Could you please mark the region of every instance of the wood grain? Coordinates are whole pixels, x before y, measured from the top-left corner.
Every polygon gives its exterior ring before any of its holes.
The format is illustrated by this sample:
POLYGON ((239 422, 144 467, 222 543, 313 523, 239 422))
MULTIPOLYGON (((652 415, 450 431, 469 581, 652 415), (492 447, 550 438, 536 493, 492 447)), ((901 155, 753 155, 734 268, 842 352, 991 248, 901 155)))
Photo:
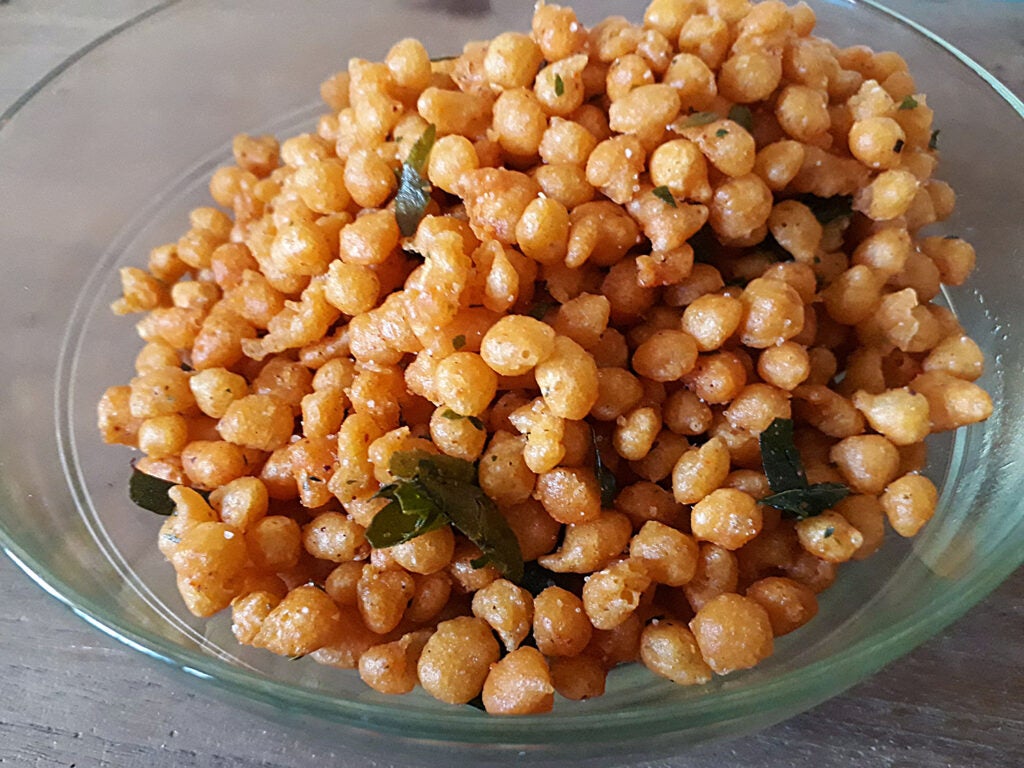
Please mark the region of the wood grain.
MULTIPOLYGON (((143 656, 94 630, 57 602, 45 596, 7 560, 1 560, 0 583, 5 586, 0 615, 0 653, 5 691, 0 704, 0 765, 145 768, 261 765, 270 768, 298 768, 316 763, 345 766, 393 765, 385 759, 371 761, 340 747, 334 728, 311 722, 300 730, 239 706, 237 701, 143 656)), ((1019 639, 1024 620, 1024 573, 1020 571, 954 627, 851 691, 757 735, 697 749, 684 757, 642 764, 648 768, 719 768, 723 766, 817 768, 881 767, 890 768, 1020 768, 1024 761, 1024 646, 1019 639)))
MULTIPOLYGON (((0 558, 0 766, 155 768, 240 768, 247 766, 290 768, 313 765, 385 767, 393 764, 386 754, 358 755, 342 743, 335 728, 314 723, 285 723, 241 706, 240 702, 124 646, 91 627, 38 588, 10 562, 0 558)), ((752 736, 704 747, 680 757, 643 764, 650 768, 719 768, 723 766, 817 768, 1020 768, 1024 761, 1024 573, 1020 571, 954 626, 870 680, 804 714, 752 736)), ((82 45, 150 5, 139 0, 0 0, 0 112, 51 67, 82 45)), ((894 0, 889 5, 954 40, 1020 93, 1024 93, 1024 4, 986 0, 894 0)))

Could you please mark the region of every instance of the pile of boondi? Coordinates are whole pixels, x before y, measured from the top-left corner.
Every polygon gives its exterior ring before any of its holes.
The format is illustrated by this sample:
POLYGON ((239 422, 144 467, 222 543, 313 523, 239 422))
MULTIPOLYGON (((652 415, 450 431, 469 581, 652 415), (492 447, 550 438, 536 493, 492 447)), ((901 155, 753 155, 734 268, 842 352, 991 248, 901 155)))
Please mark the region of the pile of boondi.
POLYGON ((125 267, 115 313, 143 312, 135 379, 107 390, 98 408, 103 438, 139 448, 136 472, 167 481, 174 510, 158 536, 189 610, 201 617, 229 608, 239 642, 348 669, 383 693, 406 693, 418 685, 445 703, 481 701, 489 713, 517 714, 549 711, 556 693, 575 700, 601 695, 609 669, 638 659, 656 674, 685 685, 751 667, 772 653, 773 639, 810 621, 839 564, 875 553, 888 525, 900 536, 914 536, 935 512, 937 488, 921 473, 927 435, 986 419, 992 400, 976 385, 984 360, 950 311, 932 303, 943 284, 961 285, 975 264, 974 250, 964 240, 920 234, 954 209, 952 188, 932 177, 937 158, 932 113, 899 54, 836 46, 811 34, 816 18, 807 5, 739 0, 653 0, 639 25, 614 16, 587 30, 568 7, 538 4, 530 34, 506 33, 435 61, 416 39, 401 40, 380 63, 354 59, 320 88, 329 109, 311 134, 234 138, 235 165, 217 169, 209 185, 216 207, 197 208, 181 240, 152 250, 147 271, 125 267))

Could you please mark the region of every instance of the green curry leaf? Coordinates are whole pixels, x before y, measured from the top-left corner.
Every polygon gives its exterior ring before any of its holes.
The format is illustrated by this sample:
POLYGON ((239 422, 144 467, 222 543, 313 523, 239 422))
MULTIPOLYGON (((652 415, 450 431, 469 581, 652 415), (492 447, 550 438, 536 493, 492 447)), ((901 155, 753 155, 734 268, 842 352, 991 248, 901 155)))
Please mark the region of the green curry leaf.
POLYGON ((436 138, 436 127, 431 123, 411 149, 406 161, 402 166, 397 193, 395 199, 395 216, 402 235, 408 237, 414 235, 430 200, 431 186, 425 177, 424 173, 430 153, 436 138))
POLYGON ((801 519, 818 515, 832 507, 850 494, 850 489, 842 483, 817 483, 804 488, 797 488, 769 495, 761 499, 760 503, 774 507, 794 517, 801 519))
POLYGON ((729 119, 743 127, 746 131, 751 132, 753 128, 753 115, 749 107, 738 104, 730 108, 728 115, 729 119))
POLYGON ((395 499, 378 512, 374 517, 366 531, 366 538, 374 548, 385 548, 397 545, 444 526, 448 522, 432 507, 427 517, 420 517, 415 514, 407 514, 400 501, 395 499))
POLYGON ((799 519, 819 515, 849 495, 850 489, 842 483, 820 483, 809 485, 801 458, 794 442, 794 426, 792 420, 777 418, 761 433, 759 440, 763 467, 773 493, 761 499, 760 503, 770 506, 799 519))
MULTIPOLYGON (((181 484, 172 482, 153 476, 134 467, 129 482, 129 498, 133 503, 142 508, 159 515, 166 516, 172 515, 175 510, 175 503, 170 497, 168 493, 170 489, 181 484)), ((196 489, 199 494, 205 499, 209 499, 210 492, 196 489)))
POLYGON ((698 127, 707 125, 719 119, 719 115, 713 112, 704 111, 702 112, 695 112, 686 117, 682 124, 682 128, 698 127))
POLYGON ((674 208, 678 207, 676 200, 669 188, 665 185, 656 187, 652 191, 652 193, 668 205, 674 208))
POLYGON ((471 562, 475 568, 492 563, 509 581, 518 582, 523 576, 523 559, 516 536, 492 500, 476 485, 465 484, 456 486, 444 480, 439 474, 428 471, 419 476, 419 481, 432 496, 439 500, 442 513, 455 527, 480 548, 482 556, 471 562))
POLYGON ((473 561, 474 568, 491 563, 509 580, 518 581, 523 577, 523 559, 516 536, 494 503, 477 484, 476 467, 470 462, 447 456, 430 454, 423 451, 396 452, 391 458, 390 471, 397 481, 381 489, 377 495, 392 501, 374 517, 366 532, 367 540, 376 548, 392 546, 446 525, 451 524, 481 549, 482 556, 473 561))

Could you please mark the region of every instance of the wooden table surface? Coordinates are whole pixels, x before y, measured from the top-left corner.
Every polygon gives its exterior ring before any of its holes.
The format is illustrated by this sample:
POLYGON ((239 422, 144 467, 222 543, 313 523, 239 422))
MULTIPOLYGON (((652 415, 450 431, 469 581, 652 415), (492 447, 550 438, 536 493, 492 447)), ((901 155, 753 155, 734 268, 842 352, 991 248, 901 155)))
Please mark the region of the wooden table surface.
MULTIPOLYGON (((237 702, 114 641, 87 624, 42 591, 5 558, 0 558, 0 765, 22 766, 187 768, 191 766, 391 766, 386 754, 374 757, 352 755, 328 729, 287 726, 239 707, 237 702)), ((1024 568, 956 624, 889 668, 843 695, 757 735, 703 747, 675 758, 646 764, 651 768, 766 767, 819 768, 1021 768, 1024 764, 1024 568)), ((71 52, 152 4, 143 0, 0 0, 0 112, 71 52)), ((1007 0, 891 0, 890 6, 950 39, 988 67, 1019 95, 1024 95, 1024 3, 1007 0)))

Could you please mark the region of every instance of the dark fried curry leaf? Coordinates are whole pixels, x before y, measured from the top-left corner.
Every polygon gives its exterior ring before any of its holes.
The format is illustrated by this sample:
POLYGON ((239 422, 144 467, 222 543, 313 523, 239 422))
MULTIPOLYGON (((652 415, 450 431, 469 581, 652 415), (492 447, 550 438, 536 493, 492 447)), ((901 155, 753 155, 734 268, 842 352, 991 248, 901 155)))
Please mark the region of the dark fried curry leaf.
POLYGON ((809 485, 801 459, 794 442, 794 426, 792 420, 777 418, 761 433, 759 440, 763 467, 773 493, 761 499, 759 503, 771 506, 793 517, 800 519, 818 515, 835 505, 850 493, 849 488, 842 483, 820 483, 809 485))
MULTIPOLYGON (((169 490, 179 484, 153 476, 134 467, 129 482, 129 499, 138 506, 159 515, 168 516, 175 512, 175 503, 168 495, 169 490)), ((207 501, 209 497, 209 491, 196 490, 207 501)))
POLYGON ((852 205, 852 196, 845 196, 839 195, 826 198, 811 194, 798 195, 795 199, 807 206, 821 224, 826 225, 838 219, 851 216, 853 212, 852 205))
POLYGON ((478 485, 475 466, 470 462, 447 456, 430 454, 423 451, 397 452, 391 458, 390 471, 398 479, 378 492, 378 496, 391 499, 391 503, 377 514, 366 531, 367 540, 378 549, 406 541, 450 523, 481 549, 482 556, 473 562, 474 568, 491 563, 508 579, 518 582, 523 576, 523 560, 516 536, 493 502, 478 485))
POLYGON ((557 301, 552 299, 548 300, 538 300, 530 310, 526 313, 532 318, 543 321, 544 318, 551 310, 561 306, 557 301))
POLYGON ((765 474, 772 490, 776 493, 807 487, 807 480, 800 456, 794 444, 794 425, 792 420, 777 418, 760 435, 759 441, 765 474))
POLYGON ((804 488, 797 488, 769 495, 761 499, 760 503, 774 507, 794 517, 801 519, 818 515, 830 508, 850 494, 849 488, 841 483, 817 483, 804 488))
POLYGON ((602 508, 609 508, 613 506, 615 498, 617 494, 617 480, 614 474, 603 462, 599 448, 597 436, 596 432, 591 428, 592 439, 595 458, 595 475, 600 487, 602 508))
POLYGON ((577 595, 581 594, 585 580, 583 574, 553 572, 545 568, 535 561, 531 561, 524 564, 524 575, 519 584, 535 597, 547 588, 555 586, 577 595))
POLYGON ((455 527, 480 548, 482 555, 471 563, 475 568, 492 563, 509 581, 518 582, 523 576, 523 561, 517 538, 505 519, 490 498, 476 485, 453 485, 432 472, 428 471, 421 474, 418 479, 423 486, 434 498, 439 500, 441 511, 455 527))

